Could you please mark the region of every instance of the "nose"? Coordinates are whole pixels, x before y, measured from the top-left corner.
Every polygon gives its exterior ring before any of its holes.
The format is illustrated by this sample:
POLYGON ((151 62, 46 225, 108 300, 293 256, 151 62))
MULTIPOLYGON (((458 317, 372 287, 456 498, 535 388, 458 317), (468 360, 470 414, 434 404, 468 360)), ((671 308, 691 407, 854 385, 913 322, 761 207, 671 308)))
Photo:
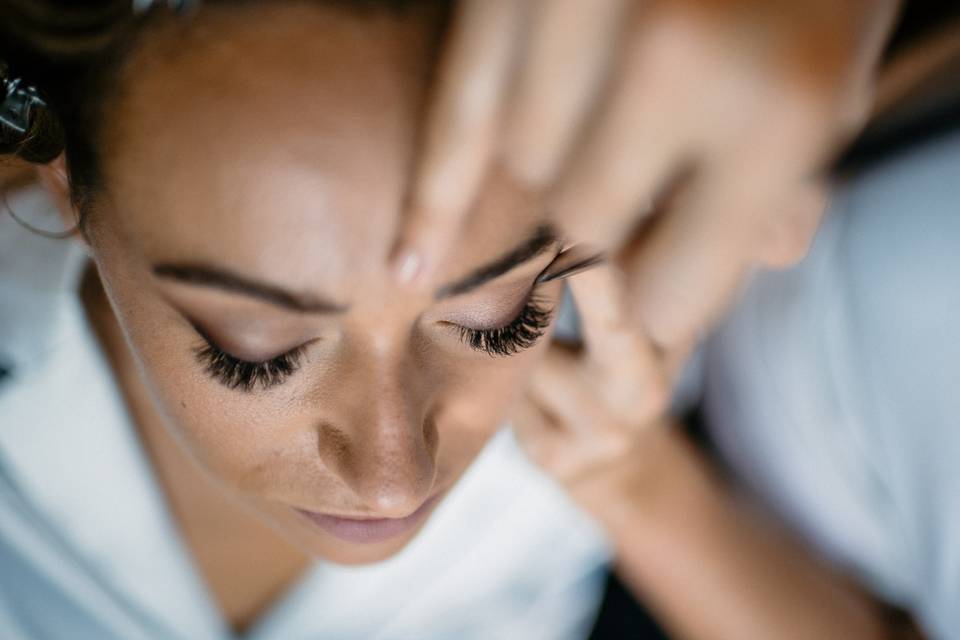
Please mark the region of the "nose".
POLYGON ((381 518, 402 518, 414 512, 430 497, 435 481, 438 434, 431 406, 431 395, 418 380, 417 372, 407 363, 392 364, 382 358, 351 358, 348 374, 337 381, 338 389, 326 397, 336 396, 339 408, 319 424, 319 454, 326 468, 333 471, 355 496, 359 506, 350 514, 381 518))

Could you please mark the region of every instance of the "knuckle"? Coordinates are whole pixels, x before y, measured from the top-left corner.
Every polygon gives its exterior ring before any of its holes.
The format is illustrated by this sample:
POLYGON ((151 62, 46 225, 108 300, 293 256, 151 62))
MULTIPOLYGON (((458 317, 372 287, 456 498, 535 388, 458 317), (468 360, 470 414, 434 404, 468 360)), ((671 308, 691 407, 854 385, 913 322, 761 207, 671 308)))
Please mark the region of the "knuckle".
POLYGON ((644 412, 644 423, 663 414, 667 411, 671 398, 671 389, 662 375, 656 375, 649 378, 643 386, 643 398, 642 405, 644 412))
POLYGON ((608 458, 617 459, 624 457, 632 450, 634 443, 634 438, 631 430, 624 428, 619 428, 607 440, 606 446, 608 458))
POLYGON ((804 258, 813 242, 820 222, 829 204, 829 196, 824 192, 812 189, 809 193, 800 195, 801 202, 782 219, 777 219, 762 239, 763 244, 760 248, 760 262, 768 267, 783 268, 793 266, 804 258))
POLYGON ((644 382, 636 392, 634 402, 625 418, 634 430, 642 428, 666 412, 669 406, 670 396, 669 388, 660 376, 652 376, 644 382))

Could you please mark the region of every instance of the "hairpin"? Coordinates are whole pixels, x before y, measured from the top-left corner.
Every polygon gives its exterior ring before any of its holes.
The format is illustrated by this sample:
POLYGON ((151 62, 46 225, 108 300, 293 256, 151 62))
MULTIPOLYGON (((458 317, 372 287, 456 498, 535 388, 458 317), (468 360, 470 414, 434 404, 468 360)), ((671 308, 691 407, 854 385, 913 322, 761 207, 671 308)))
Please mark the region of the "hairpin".
POLYGON ((27 132, 30 126, 30 119, 32 111, 35 107, 45 107, 46 103, 40 96, 36 88, 30 85, 25 85, 21 78, 5 78, 0 78, 0 88, 3 92, 3 99, 0 105, 0 123, 22 134, 27 132))
POLYGON ((132 0, 132 8, 134 15, 140 15, 147 12, 156 6, 165 6, 174 13, 186 13, 194 8, 199 2, 199 0, 132 0))

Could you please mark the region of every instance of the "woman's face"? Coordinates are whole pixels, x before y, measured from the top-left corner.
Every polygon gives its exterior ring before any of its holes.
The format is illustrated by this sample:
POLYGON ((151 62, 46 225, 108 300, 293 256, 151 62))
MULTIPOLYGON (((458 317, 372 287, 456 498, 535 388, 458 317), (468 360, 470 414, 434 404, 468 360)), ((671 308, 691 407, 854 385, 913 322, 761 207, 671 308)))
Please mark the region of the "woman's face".
POLYGON ((533 198, 494 172, 475 215, 441 271, 440 284, 455 285, 452 291, 416 292, 397 286, 385 265, 405 194, 437 20, 425 15, 357 14, 306 3, 205 10, 191 23, 157 25, 130 56, 103 135, 105 194, 89 219, 92 250, 113 308, 154 397, 176 439, 226 492, 235 495, 308 551, 336 562, 375 562, 401 549, 415 535, 418 525, 383 540, 360 540, 367 530, 307 517, 300 510, 343 517, 399 518, 428 511, 458 479, 502 421, 543 346, 530 344, 546 323, 537 309, 553 309, 560 291, 557 284, 534 287, 535 278, 557 254, 558 242, 538 226, 533 198))

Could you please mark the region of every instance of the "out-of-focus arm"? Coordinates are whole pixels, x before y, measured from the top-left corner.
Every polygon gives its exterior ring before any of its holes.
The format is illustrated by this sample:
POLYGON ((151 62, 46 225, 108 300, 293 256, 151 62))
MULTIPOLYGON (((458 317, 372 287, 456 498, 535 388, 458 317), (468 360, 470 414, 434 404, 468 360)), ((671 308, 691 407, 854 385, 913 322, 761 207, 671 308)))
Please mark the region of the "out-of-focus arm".
POLYGON ((577 501, 587 506, 611 536, 617 555, 617 571, 623 581, 656 615, 675 637, 715 640, 829 638, 919 638, 911 622, 893 615, 846 577, 816 559, 788 534, 739 502, 680 430, 663 428, 652 432, 629 465, 624 463, 578 488, 577 501))

